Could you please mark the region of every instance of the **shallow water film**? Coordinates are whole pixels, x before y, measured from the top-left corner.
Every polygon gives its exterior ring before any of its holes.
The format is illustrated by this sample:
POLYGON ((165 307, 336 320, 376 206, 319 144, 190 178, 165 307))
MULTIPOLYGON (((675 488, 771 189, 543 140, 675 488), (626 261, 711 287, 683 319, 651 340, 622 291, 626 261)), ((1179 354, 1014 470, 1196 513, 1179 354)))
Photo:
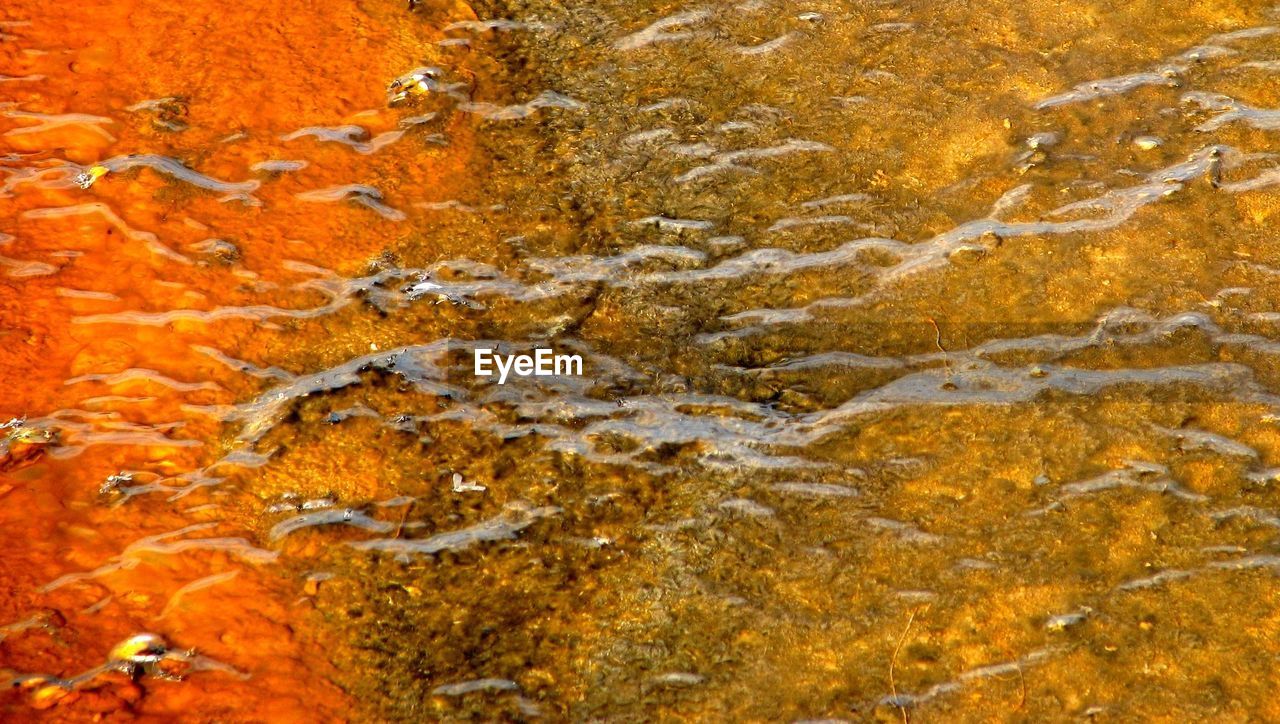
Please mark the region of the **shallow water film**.
POLYGON ((317 0, 307 3, 10 0, 0 7, 0 713, 5 721, 866 721, 1267 720, 1280 718, 1280 606, 1280 249, 1274 227, 1280 181, 1280 10, 1260 2, 921 0, 488 0, 317 0), (538 348, 582 360, 582 374, 477 376, 478 350, 533 355, 538 348))

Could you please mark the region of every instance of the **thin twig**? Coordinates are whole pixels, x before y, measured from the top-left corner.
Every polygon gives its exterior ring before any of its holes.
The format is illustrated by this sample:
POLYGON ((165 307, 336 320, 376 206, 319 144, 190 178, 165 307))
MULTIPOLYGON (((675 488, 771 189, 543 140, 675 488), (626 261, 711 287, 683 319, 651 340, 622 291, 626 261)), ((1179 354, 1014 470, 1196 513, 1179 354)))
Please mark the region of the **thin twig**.
POLYGON ((1021 698, 1019 703, 1018 710, 1022 710, 1025 709, 1027 698, 1027 691, 1025 678, 1023 670, 1021 658, 1016 658, 1015 660, 1019 677, 1021 698))
POLYGON ((918 612, 921 610, 922 606, 917 606, 911 613, 907 623, 901 635, 898 640, 890 660, 888 675, 891 692, 895 704, 900 709, 903 719, 904 724, 909 724, 909 718, 906 707, 899 702, 894 674, 897 658, 918 612))
POLYGON ((1017 656, 1015 652, 1006 647, 1003 650, 1015 667, 1018 675, 1020 692, 1020 701, 1017 710, 1022 710, 1025 708, 1027 699, 1027 690, 1022 657, 1017 656))
POLYGON ((415 501, 409 501, 404 507, 401 517, 393 534, 392 539, 398 539, 407 520, 408 515, 413 506, 415 501))
POLYGON ((948 352, 944 347, 942 343, 942 335, 939 326, 933 317, 926 317, 935 330, 935 345, 939 351, 943 354, 944 367, 949 381, 952 374, 952 370, 948 352))

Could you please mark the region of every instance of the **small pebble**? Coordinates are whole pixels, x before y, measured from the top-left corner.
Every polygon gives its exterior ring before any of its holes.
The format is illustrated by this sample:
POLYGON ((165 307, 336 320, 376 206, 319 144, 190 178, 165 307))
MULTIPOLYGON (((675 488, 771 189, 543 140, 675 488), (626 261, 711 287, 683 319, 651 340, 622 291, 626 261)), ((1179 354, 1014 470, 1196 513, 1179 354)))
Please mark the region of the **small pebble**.
POLYGON ((700 684, 705 681, 705 677, 695 673, 685 672, 669 672, 656 677, 654 681, 659 684, 669 686, 692 686, 700 684))
POLYGON ((460 473, 454 473, 452 477, 452 488, 455 493, 472 492, 482 492, 486 490, 485 486, 476 483, 466 482, 460 473))
POLYGON ((1026 142, 1028 147, 1032 149, 1040 149, 1055 145, 1060 139, 1059 134, 1051 132, 1044 132, 1035 134, 1028 138, 1026 142))
POLYGON ((168 646, 163 638, 156 634, 144 633, 133 636, 117 645, 109 654, 109 660, 137 663, 155 662, 163 658, 168 650, 168 646))

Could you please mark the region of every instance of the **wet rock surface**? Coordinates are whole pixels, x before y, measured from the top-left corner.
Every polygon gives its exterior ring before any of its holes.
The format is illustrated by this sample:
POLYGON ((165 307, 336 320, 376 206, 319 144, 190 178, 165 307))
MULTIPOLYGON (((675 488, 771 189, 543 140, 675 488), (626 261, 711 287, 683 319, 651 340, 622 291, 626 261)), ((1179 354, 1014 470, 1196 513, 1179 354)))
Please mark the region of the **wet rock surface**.
POLYGON ((4 716, 85 718, 108 713, 199 718, 502 719, 936 720, 1273 716, 1277 421, 1273 233, 1276 17, 1251 3, 1087 3, 1067 9, 1034 3, 530 3, 377 3, 324 13, 136 2, 130 43, 107 33, 119 8, 5 8, 5 159, 0 235, 3 407, 0 504, 0 676, 4 716), (583 377, 476 379, 474 349, 548 346, 584 357, 583 377), (199 46, 172 40, 198 29, 199 46))

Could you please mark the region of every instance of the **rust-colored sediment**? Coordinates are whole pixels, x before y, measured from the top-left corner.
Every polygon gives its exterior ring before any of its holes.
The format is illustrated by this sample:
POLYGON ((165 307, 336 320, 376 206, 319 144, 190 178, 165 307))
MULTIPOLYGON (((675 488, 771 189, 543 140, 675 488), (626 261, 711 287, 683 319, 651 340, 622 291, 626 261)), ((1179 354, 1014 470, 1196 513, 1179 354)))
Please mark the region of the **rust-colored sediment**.
POLYGON ((462 4, 384 0, 334 3, 14 2, 0 8, 0 416, 30 418, 0 429, 0 683, 0 719, 387 720, 1152 720, 1280 719, 1275 701, 1280 453, 1277 204, 1280 26, 1258 2, 1213 0, 1178 9, 1158 0, 701 3, 639 0, 481 4, 482 23, 462 4), (496 381, 471 375, 469 344, 581 351, 584 376, 496 381), (433 65, 432 92, 389 106, 388 82, 433 65), (162 662, 129 662, 117 645, 148 632, 172 647, 162 662), (73 180, 100 162, 107 173, 83 190, 73 180))
MULTIPOLYGON (((360 204, 319 204, 295 198, 302 191, 377 180, 389 206, 447 183, 465 167, 469 151, 467 118, 439 118, 428 128, 410 127, 396 145, 368 155, 312 138, 281 139, 303 127, 359 124, 376 137, 415 111, 386 107, 387 82, 429 60, 442 24, 471 17, 462 3, 429 3, 410 14, 401 3, 312 3, 126 2, 51 3, 19 1, 5 4, 0 61, 9 80, 0 85, 0 147, 6 152, 0 218, 9 275, 0 285, 0 416, 38 415, 60 436, 48 455, 17 461, 0 476, 0 623, 30 622, 0 633, 0 671, 68 678, 104 663, 114 644, 145 630, 234 669, 197 672, 198 684, 106 675, 70 691, 36 695, 39 684, 0 693, 0 718, 24 719, 39 711, 74 720, 116 711, 193 720, 320 720, 336 718, 351 710, 305 614, 310 598, 247 535, 219 519, 217 495, 153 496, 116 508, 98 492, 109 474, 145 469, 153 480, 206 466, 219 458, 217 409, 255 391, 224 364, 192 350, 208 342, 227 354, 250 359, 281 341, 253 313, 264 305, 300 310, 326 302, 324 295, 291 288, 308 276, 296 261, 350 274, 393 242, 401 229, 360 204), (170 156, 207 177, 229 182, 260 181, 252 199, 229 200, 146 167, 112 172, 85 191, 69 183, 68 163, 86 165, 130 154, 170 156), (221 319, 192 314, 144 324, 102 314, 246 308, 221 319), (181 551, 138 540, 201 525, 176 537, 199 542, 181 551), (259 161, 304 158, 307 168, 283 174, 252 170, 259 161), (427 132, 447 134, 447 146, 423 142, 427 132), (58 579, 67 571, 90 572, 84 578, 58 579), (200 245, 213 238, 234 246, 200 245)), ((355 343, 317 333, 309 345, 341 357, 355 343)))

